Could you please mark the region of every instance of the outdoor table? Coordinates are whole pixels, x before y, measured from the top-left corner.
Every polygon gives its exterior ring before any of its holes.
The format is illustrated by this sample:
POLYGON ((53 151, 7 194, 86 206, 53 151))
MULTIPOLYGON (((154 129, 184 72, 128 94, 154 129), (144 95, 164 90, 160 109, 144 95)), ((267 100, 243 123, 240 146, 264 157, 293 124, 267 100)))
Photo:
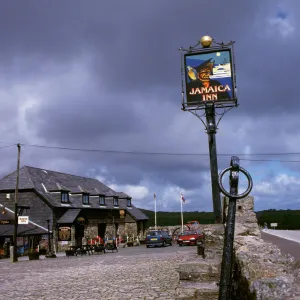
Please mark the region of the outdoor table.
POLYGON ((66 252, 66 256, 72 256, 76 255, 76 257, 78 253, 78 249, 76 248, 79 248, 74 246, 70 246, 68 247, 70 248, 65 251, 66 252))

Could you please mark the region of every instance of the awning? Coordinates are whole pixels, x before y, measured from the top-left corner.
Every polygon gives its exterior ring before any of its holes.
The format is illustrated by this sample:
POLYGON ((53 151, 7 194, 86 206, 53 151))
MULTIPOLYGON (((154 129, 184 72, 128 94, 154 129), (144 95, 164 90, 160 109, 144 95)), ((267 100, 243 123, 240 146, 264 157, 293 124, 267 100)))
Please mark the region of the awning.
POLYGON ((78 215, 80 213, 81 209, 68 209, 65 213, 65 214, 56 222, 61 224, 65 223, 69 223, 69 224, 74 222, 74 221, 78 215))
MULTIPOLYGON (((29 224, 23 225, 18 225, 17 230, 17 234, 21 236, 26 235, 45 234, 46 234, 49 232, 45 229, 43 229, 30 223, 29 224)), ((14 232, 14 225, 1 225, 0 228, 0 236, 12 236, 14 232)))

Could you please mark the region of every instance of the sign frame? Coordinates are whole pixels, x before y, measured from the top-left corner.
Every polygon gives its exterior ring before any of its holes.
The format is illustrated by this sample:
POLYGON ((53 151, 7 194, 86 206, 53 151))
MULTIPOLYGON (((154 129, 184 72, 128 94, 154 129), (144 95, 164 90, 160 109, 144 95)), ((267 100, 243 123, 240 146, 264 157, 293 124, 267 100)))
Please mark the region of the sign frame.
POLYGON ((64 225, 60 225, 58 229, 58 241, 71 241, 72 237, 72 230, 71 226, 64 225), (68 233, 64 235, 62 233, 63 229, 64 231, 68 231, 68 233))
POLYGON ((29 217, 27 216, 18 216, 18 225, 28 225, 29 223, 29 217))
POLYGON ((188 111, 191 110, 205 109, 207 106, 212 104, 216 107, 220 107, 224 108, 229 107, 234 107, 238 106, 237 100, 236 89, 236 81, 235 66, 233 48, 227 45, 226 47, 195 48, 183 49, 181 47, 181 66, 182 88, 182 110, 188 111), (193 101, 189 101, 188 92, 188 72, 187 67, 186 58, 198 55, 213 54, 220 52, 229 52, 230 68, 231 76, 226 78, 230 78, 231 84, 231 90, 232 96, 226 99, 219 99, 200 101, 199 100, 193 101))

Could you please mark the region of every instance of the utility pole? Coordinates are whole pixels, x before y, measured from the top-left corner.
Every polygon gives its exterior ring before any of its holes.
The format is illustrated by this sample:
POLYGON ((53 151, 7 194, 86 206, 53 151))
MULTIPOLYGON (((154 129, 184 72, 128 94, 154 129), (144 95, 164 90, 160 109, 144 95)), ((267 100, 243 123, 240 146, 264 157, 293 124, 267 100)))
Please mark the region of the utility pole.
POLYGON ((16 262, 18 261, 17 256, 17 237, 18 219, 18 199, 19 181, 19 175, 20 163, 20 159, 21 145, 19 144, 17 144, 18 151, 17 168, 16 186, 15 193, 14 212, 15 213, 14 224, 13 246, 13 255, 12 262, 16 262))

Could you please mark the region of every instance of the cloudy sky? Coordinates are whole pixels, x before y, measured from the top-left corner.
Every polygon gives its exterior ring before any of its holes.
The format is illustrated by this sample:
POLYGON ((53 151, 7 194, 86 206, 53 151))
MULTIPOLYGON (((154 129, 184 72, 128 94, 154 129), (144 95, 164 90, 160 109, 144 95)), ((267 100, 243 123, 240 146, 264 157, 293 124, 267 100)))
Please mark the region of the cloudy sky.
MULTIPOLYGON (((236 72, 239 107, 228 112, 221 121, 217 135, 217 152, 228 156, 220 156, 218 162, 220 170, 229 165, 231 154, 237 154, 244 159, 240 164, 253 175, 256 211, 270 208, 283 209, 300 209, 300 155, 269 155, 259 156, 253 154, 300 153, 299 80, 300 12, 300 1, 241 1, 237 0, 223 1, 157 1, 120 0, 102 1, 57 0, 21 1, 8 0, 0 2, 0 59, 1 147, 22 143, 21 164, 84 176, 96 177, 117 191, 123 191, 132 196, 136 207, 154 209, 153 192, 157 194, 157 210, 180 211, 180 189, 187 200, 184 209, 192 211, 212 211, 207 135, 201 122, 193 114, 181 111, 180 47, 194 45, 203 35, 208 34, 218 41, 235 41, 236 72), (28 146, 31 145, 120 151, 201 154, 205 156, 131 154, 62 150, 28 146)), ((0 148, 1 160, 0 177, 15 170, 17 162, 17 146, 0 148)))

